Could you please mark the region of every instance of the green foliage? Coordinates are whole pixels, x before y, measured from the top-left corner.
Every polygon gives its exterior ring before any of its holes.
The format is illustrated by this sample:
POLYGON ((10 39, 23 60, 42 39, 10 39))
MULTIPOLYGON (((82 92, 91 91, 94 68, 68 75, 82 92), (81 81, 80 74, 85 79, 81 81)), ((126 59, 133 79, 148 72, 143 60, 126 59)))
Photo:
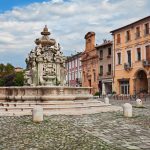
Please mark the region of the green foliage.
POLYGON ((116 94, 115 90, 114 92, 113 90, 112 94, 116 94))
POLYGON ((97 92, 93 95, 95 96, 99 96, 99 92, 97 92))
POLYGON ((15 75, 14 81, 14 85, 17 86, 23 86, 24 82, 24 73, 22 72, 17 72, 15 75))
POLYGON ((1 78, 0 81, 0 86, 4 86, 5 82, 5 79, 1 78))
POLYGON ((5 70, 7 73, 11 73, 14 72, 14 66, 9 63, 7 63, 6 67, 5 65, 5 70))
POLYGON ((15 72, 15 67, 9 63, 5 64, 7 65, 1 64, 0 65, 0 86, 23 86, 24 81, 24 77, 23 72, 15 72))

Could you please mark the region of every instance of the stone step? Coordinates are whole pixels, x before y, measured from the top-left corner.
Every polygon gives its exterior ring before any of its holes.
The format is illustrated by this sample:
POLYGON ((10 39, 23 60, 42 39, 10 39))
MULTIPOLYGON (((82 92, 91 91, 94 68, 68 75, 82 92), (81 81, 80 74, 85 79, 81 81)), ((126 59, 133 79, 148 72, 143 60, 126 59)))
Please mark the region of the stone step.
MULTIPOLYGON (((48 105, 42 106, 44 110, 45 109, 62 109, 69 108, 67 109, 72 108, 79 108, 94 107, 99 107, 108 106, 108 104, 99 104, 101 103, 97 104, 99 103, 90 104, 86 103, 77 104, 73 103, 75 104, 65 105, 48 105)), ((0 110, 2 110, 9 109, 7 110, 16 109, 14 110, 19 109, 33 109, 35 105, 26 106, 22 105, 18 106, 17 105, 13 106, 15 105, 11 105, 9 106, 0 106, 0 110)))
POLYGON ((23 106, 27 106, 40 105, 44 106, 45 105, 78 105, 82 104, 80 105, 85 104, 105 104, 103 102, 99 101, 91 100, 93 101, 51 101, 48 103, 34 102, 36 103, 30 102, 32 103, 28 102, 24 103, 16 102, 18 103, 10 102, 2 102, 1 101, 0 106, 9 106, 7 107, 11 106, 15 106, 14 107, 22 105, 23 106))
MULTIPOLYGON (((96 107, 92 107, 88 108, 88 107, 77 109, 78 108, 74 109, 62 109, 64 110, 60 109, 62 110, 58 109, 44 109, 44 115, 77 115, 90 114, 104 112, 120 111, 122 111, 122 107, 116 106, 109 105, 111 106, 96 107)), ((32 113, 31 109, 26 109, 22 111, 17 110, 13 111, 0 111, 0 116, 19 116, 28 115, 32 115, 32 113)))

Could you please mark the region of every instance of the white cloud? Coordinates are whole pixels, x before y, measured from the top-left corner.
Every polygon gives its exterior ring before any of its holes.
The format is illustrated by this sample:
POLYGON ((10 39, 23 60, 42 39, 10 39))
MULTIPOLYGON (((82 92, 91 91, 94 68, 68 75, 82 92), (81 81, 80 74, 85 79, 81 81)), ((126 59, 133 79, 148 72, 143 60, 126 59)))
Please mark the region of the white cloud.
MULTIPOLYGON (((31 48, 34 48, 34 40, 39 37, 40 37, 40 33, 46 23, 52 34, 51 37, 56 39, 62 46, 65 54, 75 50, 80 51, 84 49, 84 36, 88 31, 92 31, 96 32, 96 36, 98 44, 105 38, 112 38, 109 32, 113 29, 120 27, 138 19, 147 16, 149 13, 149 7, 150 3, 149 0, 122 0, 124 1, 116 0, 83 0, 85 1, 77 0, 64 1, 62 0, 51 0, 53 1, 38 3, 34 3, 22 8, 16 7, 9 11, 7 11, 0 15, 0 51, 10 52, 10 50, 14 54, 21 53, 27 55, 31 48)), ((24 62, 23 59, 20 63, 24 62)))

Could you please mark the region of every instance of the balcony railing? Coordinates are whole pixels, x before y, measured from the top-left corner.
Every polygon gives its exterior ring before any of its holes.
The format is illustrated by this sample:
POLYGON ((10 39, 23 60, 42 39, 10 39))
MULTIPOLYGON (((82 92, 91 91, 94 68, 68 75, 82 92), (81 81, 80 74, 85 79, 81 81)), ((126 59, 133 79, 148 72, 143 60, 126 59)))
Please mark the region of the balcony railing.
POLYGON ((103 73, 99 73, 99 76, 103 76, 103 73))
POLYGON ((108 70, 107 75, 111 75, 111 72, 109 71, 108 70))
POLYGON ((147 60, 143 60, 143 66, 146 67, 150 67, 150 61, 147 60))
POLYGON ((132 65, 128 63, 124 63, 124 68, 126 71, 130 71, 132 69, 132 65))
POLYGON ((107 58, 111 58, 111 55, 108 55, 107 58))

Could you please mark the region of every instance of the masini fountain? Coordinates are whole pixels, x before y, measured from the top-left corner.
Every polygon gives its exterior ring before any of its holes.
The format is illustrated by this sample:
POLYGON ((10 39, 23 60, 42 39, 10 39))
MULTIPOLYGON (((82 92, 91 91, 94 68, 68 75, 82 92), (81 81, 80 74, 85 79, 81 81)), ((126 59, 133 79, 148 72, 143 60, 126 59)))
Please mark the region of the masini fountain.
POLYGON ((89 92, 90 87, 71 87, 65 86, 65 58, 62 53, 61 50, 59 42, 57 45, 55 38, 54 40, 49 37, 50 33, 46 25, 41 33, 42 37, 35 40, 35 45, 36 43, 35 49, 31 50, 27 58, 26 59, 26 63, 27 65, 24 78, 25 78, 25 86, 19 87, 10 87, 0 88, 0 99, 13 100, 39 100, 43 101, 52 100, 64 100, 87 99, 91 97, 92 96, 89 92))

